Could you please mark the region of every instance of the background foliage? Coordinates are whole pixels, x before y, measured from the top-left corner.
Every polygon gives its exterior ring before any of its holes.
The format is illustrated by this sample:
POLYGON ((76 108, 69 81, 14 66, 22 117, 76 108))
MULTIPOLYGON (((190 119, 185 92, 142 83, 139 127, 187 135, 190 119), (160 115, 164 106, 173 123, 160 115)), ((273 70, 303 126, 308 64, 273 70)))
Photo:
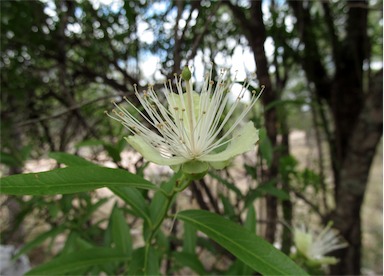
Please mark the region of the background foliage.
MULTIPOLYGON (((331 269, 334 274, 360 274, 362 267, 381 273, 381 248, 377 257, 365 258, 362 266, 361 250, 368 257, 370 249, 362 248, 362 238, 367 236, 360 217, 371 165, 382 136, 382 1, 114 1, 107 4, 102 1, 61 1, 1 1, 1 158, 3 175, 20 173, 26 170, 29 161, 49 157, 66 164, 58 151, 81 155, 94 162, 128 170, 148 177, 149 165, 137 156, 128 158, 125 153, 129 148, 123 139, 127 132, 104 115, 104 111, 111 108, 110 100, 121 102, 124 95, 134 102, 133 84, 138 84, 140 92, 150 83, 160 92, 164 79, 170 78, 186 64, 194 66, 197 80, 204 73, 201 65, 212 61, 218 66, 236 66, 248 73, 256 71, 255 85, 265 84, 266 91, 251 117, 257 127, 262 129, 258 153, 235 163, 239 173, 234 174, 232 169, 219 173, 212 171, 209 176, 192 184, 184 199, 202 209, 215 212, 245 225, 251 220, 257 221, 257 231, 269 241, 279 243, 284 253, 288 253, 292 244, 291 231, 286 225, 292 225, 302 218, 303 209, 311 215, 303 219, 325 224, 331 219, 350 246, 337 253, 340 263, 331 269), (302 162, 304 156, 295 155, 291 135, 297 129, 305 130, 313 152, 309 162, 302 162)), ((33 247, 72 229, 63 250, 87 249, 90 244, 117 243, 108 232, 113 230, 116 217, 128 218, 126 227, 133 230, 138 224, 129 214, 139 215, 141 208, 112 209, 106 229, 106 219, 94 214, 112 201, 97 193, 75 195, 19 197, 3 197, 3 209, 9 212, 9 221, 3 230, 2 243, 25 243, 25 219, 38 215, 48 229, 33 247)), ((223 264, 246 274, 249 268, 242 263, 232 262, 234 258, 197 236, 192 243, 219 257, 211 262, 211 272, 224 271, 223 264)), ((201 269, 199 261, 187 264, 192 245, 186 244, 174 264, 166 263, 166 271, 176 270, 186 266, 201 269)), ((179 249, 183 231, 177 224, 172 228, 178 239, 164 241, 164 250, 179 249)), ((373 183, 380 186, 382 174, 375 174, 373 183)), ((161 182, 161 173, 168 175, 168 171, 157 171, 154 179, 161 182)), ((141 196, 147 200, 153 197, 152 193, 142 192, 141 196)), ((363 244, 369 247, 371 237, 363 244)), ((382 240, 380 229, 376 239, 382 240)), ((185 232, 197 230, 186 228, 185 232)))

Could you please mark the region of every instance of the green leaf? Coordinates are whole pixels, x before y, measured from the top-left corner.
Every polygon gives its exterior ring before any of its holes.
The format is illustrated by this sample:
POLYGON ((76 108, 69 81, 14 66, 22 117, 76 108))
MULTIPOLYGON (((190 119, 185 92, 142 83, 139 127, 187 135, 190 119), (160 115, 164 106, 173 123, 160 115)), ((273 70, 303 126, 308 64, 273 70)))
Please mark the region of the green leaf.
POLYGON ((128 259, 127 255, 117 250, 108 248, 97 247, 93 248, 57 257, 52 260, 29 271, 24 275, 60 275, 85 268, 89 268, 103 264, 112 263, 118 261, 123 261, 128 259))
POLYGON ((121 152, 123 151, 127 144, 125 139, 120 139, 116 144, 115 146, 118 151, 121 152))
POLYGON ((145 274, 144 272, 145 250, 144 246, 135 250, 134 251, 132 257, 132 261, 130 262, 127 275, 160 275, 159 268, 159 260, 156 252, 153 246, 149 247, 149 251, 147 263, 147 270, 145 274))
POLYGON ((289 200, 289 195, 284 191, 275 187, 275 181, 272 181, 265 184, 259 186, 257 189, 258 190, 265 193, 276 197, 282 200, 289 200))
POLYGON ((156 243, 156 247, 157 253, 161 256, 166 255, 164 254, 169 254, 170 246, 170 239, 167 232, 167 234, 162 233, 164 232, 160 230, 156 233, 155 237, 156 243))
POLYGON ((143 267, 144 269, 145 249, 144 247, 141 247, 134 250, 133 253, 131 262, 129 264, 128 271, 127 275, 142 275, 144 274, 143 267))
POLYGON ((97 146, 103 145, 104 142, 100 140, 94 139, 88 139, 90 140, 85 140, 77 144, 76 143, 76 148, 84 147, 88 147, 97 146))
POLYGON ((123 212, 119 209, 117 205, 115 205, 112 211, 110 222, 111 226, 111 237, 114 244, 117 249, 128 256, 132 255, 132 242, 130 233, 130 229, 125 219, 123 212))
POLYGON ((0 153, 0 163, 1 163, 10 167, 21 167, 27 159, 29 156, 32 149, 32 145, 23 146, 20 150, 9 153, 2 151, 0 153))
POLYGON ((281 105, 285 105, 289 104, 301 106, 309 103, 304 99, 306 98, 299 98, 297 99, 293 99, 277 100, 272 102, 266 106, 265 107, 265 111, 266 111, 275 107, 277 107, 281 105))
POLYGON ((183 248, 183 252, 193 254, 195 254, 195 251, 197 239, 196 231, 195 227, 190 224, 184 223, 184 229, 183 248))
POLYGON ((154 247, 150 247, 149 250, 147 265, 145 273, 147 275, 160 275, 159 257, 154 247))
POLYGON ((255 167, 254 166, 250 166, 246 164, 244 164, 244 168, 246 171, 247 175, 251 176, 253 179, 257 180, 257 171, 255 167))
POLYGON ((219 175, 213 172, 209 172, 208 174, 213 178, 217 180, 224 185, 229 189, 236 193, 237 196, 241 197, 242 195, 242 194, 239 188, 238 188, 232 183, 223 178, 219 175))
POLYGON ((10 167, 17 167, 22 166, 22 162, 15 156, 13 155, 2 151, 1 153, 0 151, 0 163, 1 163, 10 167))
POLYGON ((87 241, 83 240, 80 236, 79 233, 75 232, 71 231, 73 232, 70 232, 63 248, 60 253, 62 256, 79 251, 80 250, 82 251, 88 249, 93 248, 93 245, 87 241))
POLYGON ((226 271, 225 275, 253 275, 255 274, 253 269, 248 266, 238 259, 232 264, 232 266, 226 271))
POLYGON ((268 194, 276 197, 281 200, 289 200, 289 194, 283 190, 281 189, 276 188, 275 185, 276 181, 275 180, 271 180, 271 181, 264 183, 266 184, 259 185, 256 189, 252 189, 248 191, 245 201, 244 206, 248 207, 253 203, 256 198, 259 198, 265 196, 265 194, 268 194))
POLYGON ((108 202, 109 199, 107 198, 102 198, 93 204, 89 202, 89 205, 86 206, 85 213, 80 219, 79 217, 78 223, 79 225, 84 224, 86 224, 91 218, 94 212, 98 210, 100 206, 108 202))
MULTIPOLYGON (((226 274, 229 275, 233 274, 240 275, 252 275, 253 269, 251 268, 243 262, 241 260, 237 259, 234 263, 233 265, 230 269, 230 274, 226 274)), ((253 233, 256 233, 256 213, 253 204, 251 204, 248 209, 247 215, 245 220, 244 223, 244 227, 253 233)))
POLYGON ((116 195, 120 197, 124 202, 131 206, 136 215, 142 218, 149 223, 150 223, 149 211, 148 206, 143 196, 138 190, 134 188, 120 187, 110 187, 109 189, 116 195))
POLYGON ((110 157, 112 158, 114 162, 119 162, 121 161, 120 150, 112 145, 104 143, 104 148, 107 152, 110 157))
POLYGON ((82 166, 80 167, 72 167, 62 168, 46 172, 14 175, 1 178, 1 191, 3 194, 18 195, 45 195, 66 194, 82 192, 88 191, 104 187, 129 187, 145 189, 151 189, 158 190, 158 187, 146 180, 138 176, 123 170, 117 169, 113 169, 95 166, 82 166))
POLYGON ((268 166, 270 166, 272 162, 273 154, 273 147, 271 142, 270 139, 269 139, 265 128, 263 128, 259 130, 259 134, 260 138, 259 143, 259 147, 261 155, 265 161, 266 161, 268 166))
POLYGON ((15 256, 13 256, 13 259, 16 259, 23 254, 27 253, 28 252, 34 248, 40 245, 46 240, 49 238, 53 238, 57 236, 59 234, 66 230, 66 228, 62 226, 61 227, 55 228, 41 234, 36 237, 36 238, 29 242, 21 248, 15 256))
MULTIPOLYGON (((148 222, 150 221, 149 216, 149 212, 144 198, 140 192, 136 188, 118 187, 108 187, 114 194, 118 196, 125 201, 128 205, 130 205, 135 212, 136 215, 144 219, 148 222)), ((78 156, 62 153, 55 152, 50 154, 50 157, 68 166, 96 165, 96 164, 90 162, 78 156)), ((124 142, 125 144, 125 140, 121 140, 124 142)))
POLYGON ((171 256, 175 258, 176 264, 180 265, 182 267, 189 267, 199 275, 207 275, 207 273, 203 265, 200 261, 195 253, 179 252, 173 252, 171 256))
POLYGON ((264 240, 239 225, 216 214, 201 210, 187 210, 178 213, 177 218, 193 225, 199 230, 218 243, 239 259, 256 271, 264 275, 308 275, 288 257, 264 240))
POLYGON ((249 230, 253 233, 256 233, 256 214, 255 209, 253 205, 250 205, 248 209, 248 210, 245 222, 244 223, 244 227, 249 230))
POLYGON ((91 165, 97 166, 97 165, 89 161, 78 156, 62 152, 50 152, 48 156, 54 159, 58 162, 69 166, 93 166, 91 165))
POLYGON ((25 162, 30 155, 31 152, 33 147, 31 146, 33 145, 29 145, 25 146, 20 150, 19 155, 20 158, 23 163, 25 162))
POLYGON ((224 208, 224 215, 229 218, 232 219, 232 218, 236 218, 236 215, 235 210, 233 205, 228 198, 221 194, 220 197, 221 200, 224 208))
POLYGON ((167 182, 163 183, 161 186, 161 191, 156 192, 151 202, 150 207, 150 217, 153 225, 156 225, 164 216, 164 215, 168 210, 166 204, 168 200, 168 199, 164 194, 164 192, 169 194, 175 186, 176 180, 180 178, 181 173, 180 172, 178 173, 173 175, 171 179, 167 182))
POLYGON ((255 189, 250 189, 246 195, 245 201, 244 204, 245 208, 248 208, 255 200, 255 199, 259 198, 263 196, 263 193, 257 188, 255 189))
POLYGON ((110 144, 105 142, 101 140, 90 139, 79 143, 75 146, 79 148, 84 147, 103 146, 103 147, 107 152, 110 157, 116 162, 120 162, 121 158, 120 154, 121 152, 124 148, 126 144, 126 140, 122 139, 115 145, 110 144))

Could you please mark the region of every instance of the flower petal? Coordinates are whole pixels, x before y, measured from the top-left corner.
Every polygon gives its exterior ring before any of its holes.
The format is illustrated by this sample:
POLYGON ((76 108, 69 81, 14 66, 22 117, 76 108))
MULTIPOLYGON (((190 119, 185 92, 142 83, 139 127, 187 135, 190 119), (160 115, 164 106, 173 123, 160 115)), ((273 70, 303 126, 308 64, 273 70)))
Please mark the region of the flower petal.
POLYGON ((209 167, 208 163, 204 162, 201 162, 196 160, 192 160, 183 164, 181 167, 182 168, 182 172, 187 175, 192 179, 201 179, 207 172, 209 168, 209 167))
POLYGON ((230 160, 223 161, 213 162, 209 162, 209 164, 213 169, 220 170, 228 166, 231 160, 229 159, 230 160))
POLYGON ((128 143, 137 151, 147 160, 157 164, 160 165, 178 165, 183 163, 187 161, 185 158, 181 157, 166 157, 162 156, 158 150, 151 145, 144 141, 140 136, 136 135, 132 136, 130 136, 125 138, 128 143))
POLYGON ((315 265, 333 265, 339 262, 338 258, 326 256, 318 259, 311 259, 309 260, 310 264, 315 265))
POLYGON ((298 251, 303 255, 309 259, 311 259, 312 258, 310 250, 311 246, 313 243, 313 238, 312 234, 303 230, 297 228, 297 229, 294 230, 294 239, 295 245, 298 251))
MULTIPOLYGON (((251 150, 254 149, 255 144, 259 140, 258 131, 254 126, 253 122, 248 122, 236 135, 226 149, 221 152, 208 154, 199 158, 200 161, 213 162, 212 166, 218 165, 223 162, 225 162, 238 155, 251 150)), ((220 167, 219 165, 215 167, 220 167)))

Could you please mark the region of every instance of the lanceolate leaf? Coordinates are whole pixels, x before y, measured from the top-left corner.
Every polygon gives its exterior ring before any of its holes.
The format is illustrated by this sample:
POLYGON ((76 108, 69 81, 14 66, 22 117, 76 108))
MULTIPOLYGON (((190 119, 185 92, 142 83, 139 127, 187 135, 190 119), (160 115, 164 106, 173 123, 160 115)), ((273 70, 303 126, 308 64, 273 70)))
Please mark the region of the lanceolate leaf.
POLYGON ((259 142, 259 150, 260 148, 261 155, 266 162, 268 166, 270 166, 272 162, 273 156, 273 150, 274 150, 271 142, 267 135, 266 129, 264 128, 263 128, 259 130, 260 141, 259 142))
POLYGON ((89 161, 78 156, 62 152, 51 152, 48 156, 54 159, 60 163, 65 164, 69 166, 90 166, 94 165, 97 166, 97 165, 89 161))
MULTIPOLYGON (((133 188, 118 186, 112 186, 114 187, 109 186, 109 188, 114 194, 118 196, 125 201, 128 205, 130 205, 135 212, 137 216, 139 216, 144 219, 150 224, 149 212, 144 198, 140 192, 137 189, 133 188)), ((55 153, 50 153, 50 157, 56 160, 60 163, 62 163, 68 166, 88 166, 92 165, 97 166, 97 165, 89 161, 78 156, 60 152, 53 152, 55 153)))
POLYGON ((116 248, 125 254, 129 256, 133 255, 132 254, 132 243, 129 226, 127 223, 123 213, 116 204, 112 211, 111 217, 110 219, 112 240, 114 243, 115 248, 116 248))
POLYGON ((75 271, 86 268, 91 268, 92 266, 103 265, 114 262, 127 260, 127 255, 118 250, 107 248, 93 248, 81 251, 80 251, 66 255, 59 256, 48 262, 29 271, 24 275, 62 275, 70 272, 75 271))
POLYGON ((198 258, 196 254, 192 253, 180 252, 172 252, 172 257, 176 259, 175 260, 177 264, 183 267, 188 267, 200 275, 206 275, 207 273, 203 265, 198 258))
POLYGON ((41 234, 21 248, 15 256, 12 257, 16 260, 19 256, 28 252, 32 249, 40 245, 49 238, 54 238, 66 230, 66 228, 62 226, 61 227, 55 228, 41 234))
POLYGON ((193 254, 196 252, 195 251, 197 240, 196 230, 194 226, 190 224, 186 223, 184 225, 184 233, 183 248, 183 252, 191 254, 193 254))
POLYGON ((116 195, 120 197, 124 202, 131 206, 136 215, 142 218, 148 223, 150 224, 151 222, 149 215, 149 210, 145 200, 143 196, 140 192, 139 190, 133 188, 121 187, 109 187, 112 192, 116 195))
POLYGON ((138 248, 134 251, 132 257, 132 261, 129 263, 127 275, 161 275, 159 271, 159 259, 156 250, 152 245, 150 248, 149 246, 149 252, 146 266, 146 270, 144 270, 145 264, 145 249, 144 247, 138 248))
POLYGON ((213 172, 209 172, 209 175, 220 182, 220 183, 224 185, 229 189, 236 193, 237 196, 241 197, 242 195, 242 194, 239 188, 238 188, 232 183, 223 178, 219 175, 213 172))
POLYGON ((256 271, 264 275, 307 275, 303 270, 294 263, 291 259, 275 248, 270 244, 241 226, 216 214, 201 210, 186 210, 177 214, 177 218, 182 220, 195 226, 198 230, 202 232, 225 248, 235 256, 256 271))
POLYGON ((16 195, 44 195, 65 194, 83 192, 105 187, 128 187, 144 189, 153 189, 157 191, 158 187, 141 177, 119 169, 113 169, 95 166, 80 166, 78 167, 71 167, 58 169, 46 172, 25 174, 13 175, 1 179, 1 192, 5 194, 16 195))

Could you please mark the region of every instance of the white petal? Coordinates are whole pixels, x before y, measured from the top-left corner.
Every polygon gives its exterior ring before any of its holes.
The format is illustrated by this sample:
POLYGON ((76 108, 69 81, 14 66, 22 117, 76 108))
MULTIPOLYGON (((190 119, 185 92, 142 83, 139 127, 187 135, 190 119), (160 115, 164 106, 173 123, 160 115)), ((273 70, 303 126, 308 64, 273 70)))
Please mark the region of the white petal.
POLYGON ((183 163, 187 161, 188 160, 182 157, 166 157, 162 156, 158 150, 151 145, 144 141, 140 136, 136 135, 133 136, 130 136, 126 138, 125 138, 130 145, 137 151, 147 160, 160 165, 178 165, 183 163))
POLYGON ((224 151, 217 153, 213 153, 202 156, 199 160, 209 162, 224 162, 238 155, 251 150, 254 149, 255 144, 259 140, 258 131, 254 126, 253 122, 248 122, 236 135, 228 146, 224 151))

